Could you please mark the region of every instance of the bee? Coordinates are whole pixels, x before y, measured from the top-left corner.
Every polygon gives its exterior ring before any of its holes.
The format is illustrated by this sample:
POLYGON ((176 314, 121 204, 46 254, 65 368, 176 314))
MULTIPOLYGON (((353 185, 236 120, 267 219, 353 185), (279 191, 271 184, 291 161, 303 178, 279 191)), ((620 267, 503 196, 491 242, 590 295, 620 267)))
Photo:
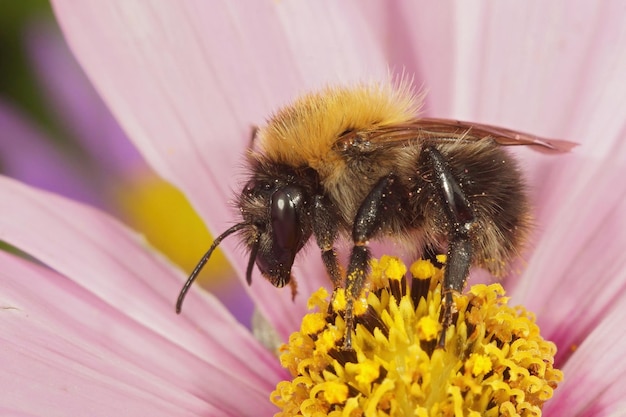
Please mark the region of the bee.
POLYGON ((440 317, 443 330, 439 345, 445 344, 445 329, 452 323, 455 310, 453 294, 463 291, 471 266, 483 267, 495 276, 503 275, 508 263, 519 254, 530 227, 529 203, 522 173, 514 158, 506 152, 505 147, 523 145, 545 152, 564 152, 576 145, 567 141, 549 140, 499 127, 461 121, 417 117, 421 99, 412 93, 408 82, 366 84, 344 87, 332 87, 305 95, 276 113, 256 133, 256 149, 248 153, 249 179, 236 201, 242 220, 218 236, 189 277, 178 298, 176 312, 180 312, 186 292, 221 240, 235 233, 239 234, 250 254, 245 277, 250 285, 254 264, 276 288, 290 284, 295 297, 295 286, 291 271, 296 256, 313 235, 321 251, 321 257, 334 289, 345 288, 346 297, 344 349, 351 349, 351 333, 355 326, 354 305, 366 283, 371 255, 368 244, 371 240, 391 238, 418 254, 448 253, 443 282, 444 303, 440 317), (336 244, 341 235, 353 242, 344 278, 337 255, 336 244))

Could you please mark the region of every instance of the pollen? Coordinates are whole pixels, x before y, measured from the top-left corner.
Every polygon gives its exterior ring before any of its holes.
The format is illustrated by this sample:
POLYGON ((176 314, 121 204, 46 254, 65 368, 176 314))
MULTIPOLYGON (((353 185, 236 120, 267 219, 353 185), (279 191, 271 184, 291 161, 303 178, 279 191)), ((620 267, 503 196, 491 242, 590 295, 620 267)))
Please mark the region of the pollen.
POLYGON ((339 291, 333 296, 325 289, 318 290, 309 301, 310 312, 303 320, 300 331, 292 334, 288 344, 281 346, 281 363, 292 375, 292 380, 279 382, 270 400, 281 409, 275 416, 342 416, 346 417, 373 416, 540 416, 543 404, 550 399, 563 376, 561 371, 554 368, 555 345, 541 337, 533 315, 521 307, 510 307, 500 284, 472 286, 466 294, 457 295, 455 322, 447 328, 444 348, 438 346, 439 334, 443 330, 439 320, 442 303, 441 289, 442 271, 428 261, 418 261, 410 267, 410 278, 405 277, 407 269, 398 258, 384 257, 372 263, 370 285, 360 299, 351 350, 343 350, 345 294, 339 291))

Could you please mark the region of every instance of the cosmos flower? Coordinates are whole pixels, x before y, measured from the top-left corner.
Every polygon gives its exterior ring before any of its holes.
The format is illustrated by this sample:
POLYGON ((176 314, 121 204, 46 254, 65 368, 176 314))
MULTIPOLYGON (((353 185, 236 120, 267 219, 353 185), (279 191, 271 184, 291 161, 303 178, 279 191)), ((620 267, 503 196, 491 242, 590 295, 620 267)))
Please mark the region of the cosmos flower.
MULTIPOLYGON (((543 335, 560 348, 555 361, 566 377, 544 408, 544 415, 610 416, 625 410, 622 353, 626 346, 624 254, 626 231, 623 223, 625 154, 624 141, 626 14, 622 4, 557 3, 421 5, 413 3, 258 2, 254 3, 90 1, 78 2, 54 1, 55 10, 75 54, 110 109, 153 168, 187 195, 212 231, 222 231, 232 222, 235 214, 227 204, 240 185, 237 173, 253 126, 301 92, 326 84, 387 77, 388 70, 414 75, 416 84, 428 90, 424 113, 501 125, 550 137, 568 138, 582 144, 573 154, 557 158, 516 151, 528 175, 538 227, 518 276, 503 281, 513 301, 536 313, 543 335)), ((29 415, 142 415, 269 415, 276 411, 267 398, 278 382, 288 377, 276 359, 228 315, 215 298, 194 288, 180 317, 173 314, 172 305, 183 276, 124 227, 102 213, 3 178, 0 184, 0 237, 27 252, 50 268, 2 255, 2 362, 3 410, 29 415)), ((288 291, 279 291, 255 274, 250 292, 258 308, 283 341, 300 326, 308 296, 326 283, 315 249, 298 263, 299 295, 294 304, 288 291)), ((247 262, 235 241, 225 241, 224 249, 241 276, 247 262)))

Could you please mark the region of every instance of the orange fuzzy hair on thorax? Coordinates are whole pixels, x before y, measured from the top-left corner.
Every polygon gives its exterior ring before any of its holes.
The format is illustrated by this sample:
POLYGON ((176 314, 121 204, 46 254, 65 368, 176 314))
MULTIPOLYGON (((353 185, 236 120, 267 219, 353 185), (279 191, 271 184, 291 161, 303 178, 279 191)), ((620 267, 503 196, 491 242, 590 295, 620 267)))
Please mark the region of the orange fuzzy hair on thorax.
POLYGON ((350 130, 366 131, 375 129, 379 127, 406 122, 415 118, 421 105, 421 98, 412 93, 410 83, 402 80, 396 84, 388 83, 359 84, 349 87, 328 87, 322 91, 305 95, 279 111, 268 121, 267 125, 258 131, 259 148, 262 154, 274 161, 294 166, 309 166, 315 169, 330 162, 327 158, 333 158, 331 148, 343 132, 350 130))

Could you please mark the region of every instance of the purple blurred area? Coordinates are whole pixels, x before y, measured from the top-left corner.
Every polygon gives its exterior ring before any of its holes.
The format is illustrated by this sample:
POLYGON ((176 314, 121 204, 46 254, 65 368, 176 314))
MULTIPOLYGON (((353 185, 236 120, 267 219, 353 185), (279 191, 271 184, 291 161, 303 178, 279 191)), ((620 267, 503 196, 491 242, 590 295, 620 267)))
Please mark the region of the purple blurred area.
POLYGON ((106 207, 106 200, 85 178, 81 173, 81 169, 64 153, 54 146, 47 136, 36 128, 28 118, 8 103, 0 99, 0 161, 5 174, 31 185, 50 191, 102 208, 106 207))
POLYGON ((109 171, 119 173, 145 165, 142 157, 128 139, 72 55, 59 30, 51 21, 32 23, 26 30, 26 41, 27 49, 33 68, 41 82, 42 88, 51 110, 67 131, 89 155, 94 162, 109 171))

